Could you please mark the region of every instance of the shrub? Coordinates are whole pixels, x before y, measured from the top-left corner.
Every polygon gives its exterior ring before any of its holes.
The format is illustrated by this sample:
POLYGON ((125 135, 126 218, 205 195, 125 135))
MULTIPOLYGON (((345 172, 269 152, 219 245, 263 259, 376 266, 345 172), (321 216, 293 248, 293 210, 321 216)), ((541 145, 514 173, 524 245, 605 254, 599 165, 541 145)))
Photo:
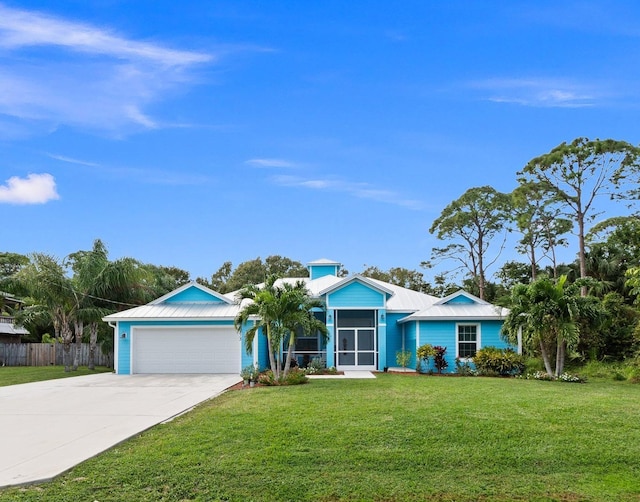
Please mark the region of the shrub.
POLYGON ((428 369, 429 362, 429 358, 435 355, 435 352, 432 345, 428 344, 425 344, 417 348, 416 357, 417 361, 416 362, 416 370, 421 373, 422 369, 422 363, 423 361, 428 369))
POLYGON ((479 374, 486 376, 508 376, 521 374, 525 367, 524 357, 511 349, 500 349, 490 346, 479 350, 474 357, 473 360, 479 374))
POLYGON ((462 361, 459 357, 455 359, 456 369, 456 373, 462 376, 476 376, 477 372, 471 365, 468 361, 462 361))
POLYGON ((412 356, 411 351, 407 350, 396 351, 396 360, 397 364, 403 368, 405 368, 408 366, 412 356))
POLYGON ((314 357, 308 364, 305 370, 306 375, 313 374, 319 374, 324 372, 326 368, 326 362, 324 358, 320 357, 314 357))
POLYGON ((261 374, 257 382, 267 386, 296 385, 305 383, 309 381, 304 371, 298 368, 293 368, 287 374, 286 378, 277 380, 271 370, 266 371, 261 374))
POLYGON ((448 363, 445 358, 446 347, 438 346, 434 346, 433 349, 435 353, 434 356, 434 364, 438 373, 441 374, 443 370, 448 367, 448 363))

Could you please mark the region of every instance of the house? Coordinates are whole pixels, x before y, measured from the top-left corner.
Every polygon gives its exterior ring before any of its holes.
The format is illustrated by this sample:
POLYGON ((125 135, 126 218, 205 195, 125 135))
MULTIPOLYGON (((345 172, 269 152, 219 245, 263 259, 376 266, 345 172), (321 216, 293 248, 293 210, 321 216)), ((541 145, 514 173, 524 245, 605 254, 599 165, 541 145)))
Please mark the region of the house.
MULTIPOLYGON (((327 342, 318 334, 297 338, 295 350, 296 360, 301 367, 317 356, 323 358, 328 367, 334 366, 339 370, 382 370, 397 366, 396 353, 408 349, 413 355, 408 367, 416 368, 416 348, 426 343, 447 347, 446 355, 450 370, 455 369, 455 359, 469 360, 481 346, 507 347, 499 334, 507 310, 488 303, 461 290, 443 299, 359 275, 340 277, 340 263, 324 259, 308 263, 310 277, 302 279, 279 279, 283 281, 303 280, 312 296, 322 299, 326 305, 326 311, 314 313, 327 325, 329 335, 327 342)), ((255 337, 252 353, 245 351, 244 334, 249 324, 240 335, 234 328, 234 318, 241 307, 236 302, 236 293, 220 294, 193 281, 148 304, 104 317, 114 330, 115 369, 118 374, 147 373, 238 373, 242 367, 257 363, 262 367, 269 366, 265 336, 255 337)))
POLYGON ((28 335, 30 332, 23 327, 15 325, 14 321, 14 317, 5 311, 5 307, 9 307, 12 312, 21 307, 23 302, 20 300, 7 293, 0 292, 0 343, 21 343, 21 339, 22 335, 28 335))

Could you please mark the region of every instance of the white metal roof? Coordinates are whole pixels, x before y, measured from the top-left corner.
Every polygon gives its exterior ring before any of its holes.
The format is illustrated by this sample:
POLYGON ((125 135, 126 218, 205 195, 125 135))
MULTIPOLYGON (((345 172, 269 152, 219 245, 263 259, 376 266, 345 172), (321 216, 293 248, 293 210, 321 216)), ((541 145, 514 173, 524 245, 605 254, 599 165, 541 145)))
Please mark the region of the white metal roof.
POLYGON ((226 319, 233 319, 239 310, 238 304, 218 303, 200 303, 173 303, 149 304, 119 312, 109 315, 103 318, 104 321, 122 321, 145 320, 155 319, 160 320, 178 319, 185 320, 203 320, 226 319))
POLYGON ((15 335, 28 335, 30 331, 21 326, 16 326, 13 322, 9 322, 5 317, 0 323, 0 334, 15 335))
POLYGON ((481 320, 503 320, 509 313, 509 309, 486 303, 481 304, 461 303, 456 303, 452 304, 435 304, 423 310, 419 311, 400 320, 399 323, 418 320, 458 320, 462 321, 481 320))
MULTIPOLYGON (((355 280, 359 280, 387 294, 387 312, 415 313, 411 317, 424 315, 431 319, 435 315, 445 317, 449 316, 458 318, 465 315, 464 308, 483 306, 493 310, 493 305, 472 305, 466 304, 438 305, 439 310, 433 310, 442 299, 375 279, 356 275, 346 278, 342 278, 331 275, 327 275, 317 279, 303 278, 279 278, 275 285, 286 283, 294 284, 297 280, 304 282, 312 297, 319 297, 355 280)), ((244 304, 238 306, 237 299, 238 290, 221 295, 197 284, 201 289, 211 292, 216 297, 221 299, 226 303, 206 302, 180 303, 168 303, 164 301, 189 286, 185 286, 154 301, 149 304, 106 316, 104 321, 116 321, 149 320, 153 319, 162 320, 176 319, 193 320, 233 319, 244 304)), ((481 317, 487 318, 488 310, 481 317)), ((478 315, 479 310, 474 310, 474 315, 478 315)), ((324 261, 319 259, 316 263, 324 261)))

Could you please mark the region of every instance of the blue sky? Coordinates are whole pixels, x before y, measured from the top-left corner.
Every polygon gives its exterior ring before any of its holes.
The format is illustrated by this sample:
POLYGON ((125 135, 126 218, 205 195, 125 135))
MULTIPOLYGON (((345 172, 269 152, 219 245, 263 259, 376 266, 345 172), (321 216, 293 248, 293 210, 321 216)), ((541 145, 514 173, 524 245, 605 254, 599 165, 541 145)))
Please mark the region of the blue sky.
POLYGON ((23 253, 42 251, 59 256, 90 247, 96 237, 106 242, 112 258, 131 256, 145 262, 182 267, 195 276, 209 276, 227 259, 235 264, 275 253, 305 262, 324 257, 340 261, 353 273, 366 266, 417 268, 440 243, 427 231, 444 207, 470 187, 488 185, 509 192, 515 187, 515 175, 530 159, 576 137, 613 138, 639 144, 640 4, 633 1, 299 1, 122 1, 114 0, 0 1, 0 203, 5 229, 1 250, 23 253))

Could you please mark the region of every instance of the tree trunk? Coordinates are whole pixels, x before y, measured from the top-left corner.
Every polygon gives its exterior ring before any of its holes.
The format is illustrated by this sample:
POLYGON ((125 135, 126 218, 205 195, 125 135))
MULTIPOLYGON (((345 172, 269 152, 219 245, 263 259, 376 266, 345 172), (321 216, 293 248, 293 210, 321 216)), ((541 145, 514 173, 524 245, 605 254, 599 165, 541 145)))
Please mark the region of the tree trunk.
POLYGON ((95 355, 97 343, 98 331, 98 324, 94 322, 89 325, 90 339, 89 351, 88 370, 95 370, 95 355))
POLYGON ((63 354, 63 363, 65 367, 65 372, 70 372, 71 370, 72 356, 71 351, 71 347, 73 339, 73 333, 66 318, 60 322, 60 331, 62 338, 64 351, 63 354))
POLYGON ((553 375, 553 372, 548 353, 546 349, 542 340, 540 340, 540 347, 541 353, 547 374, 552 375, 553 375))
POLYGON ((82 347, 82 338, 84 327, 83 321, 74 321, 75 346, 73 365, 72 370, 77 371, 80 362, 82 347))
POLYGON ((271 334, 271 329, 269 325, 267 325, 266 328, 267 340, 269 359, 271 369, 274 375, 277 380, 279 377, 278 369, 275 362, 274 353, 271 334))
POLYGON ((287 355, 286 361, 283 373, 283 380, 287 375, 290 369, 291 362, 292 358, 293 348, 294 348, 295 340, 291 334, 288 336, 290 337, 288 346, 287 355))
POLYGON ((558 340, 556 355, 556 371, 554 376, 557 378, 562 374, 563 370, 566 351, 566 342, 558 340))

